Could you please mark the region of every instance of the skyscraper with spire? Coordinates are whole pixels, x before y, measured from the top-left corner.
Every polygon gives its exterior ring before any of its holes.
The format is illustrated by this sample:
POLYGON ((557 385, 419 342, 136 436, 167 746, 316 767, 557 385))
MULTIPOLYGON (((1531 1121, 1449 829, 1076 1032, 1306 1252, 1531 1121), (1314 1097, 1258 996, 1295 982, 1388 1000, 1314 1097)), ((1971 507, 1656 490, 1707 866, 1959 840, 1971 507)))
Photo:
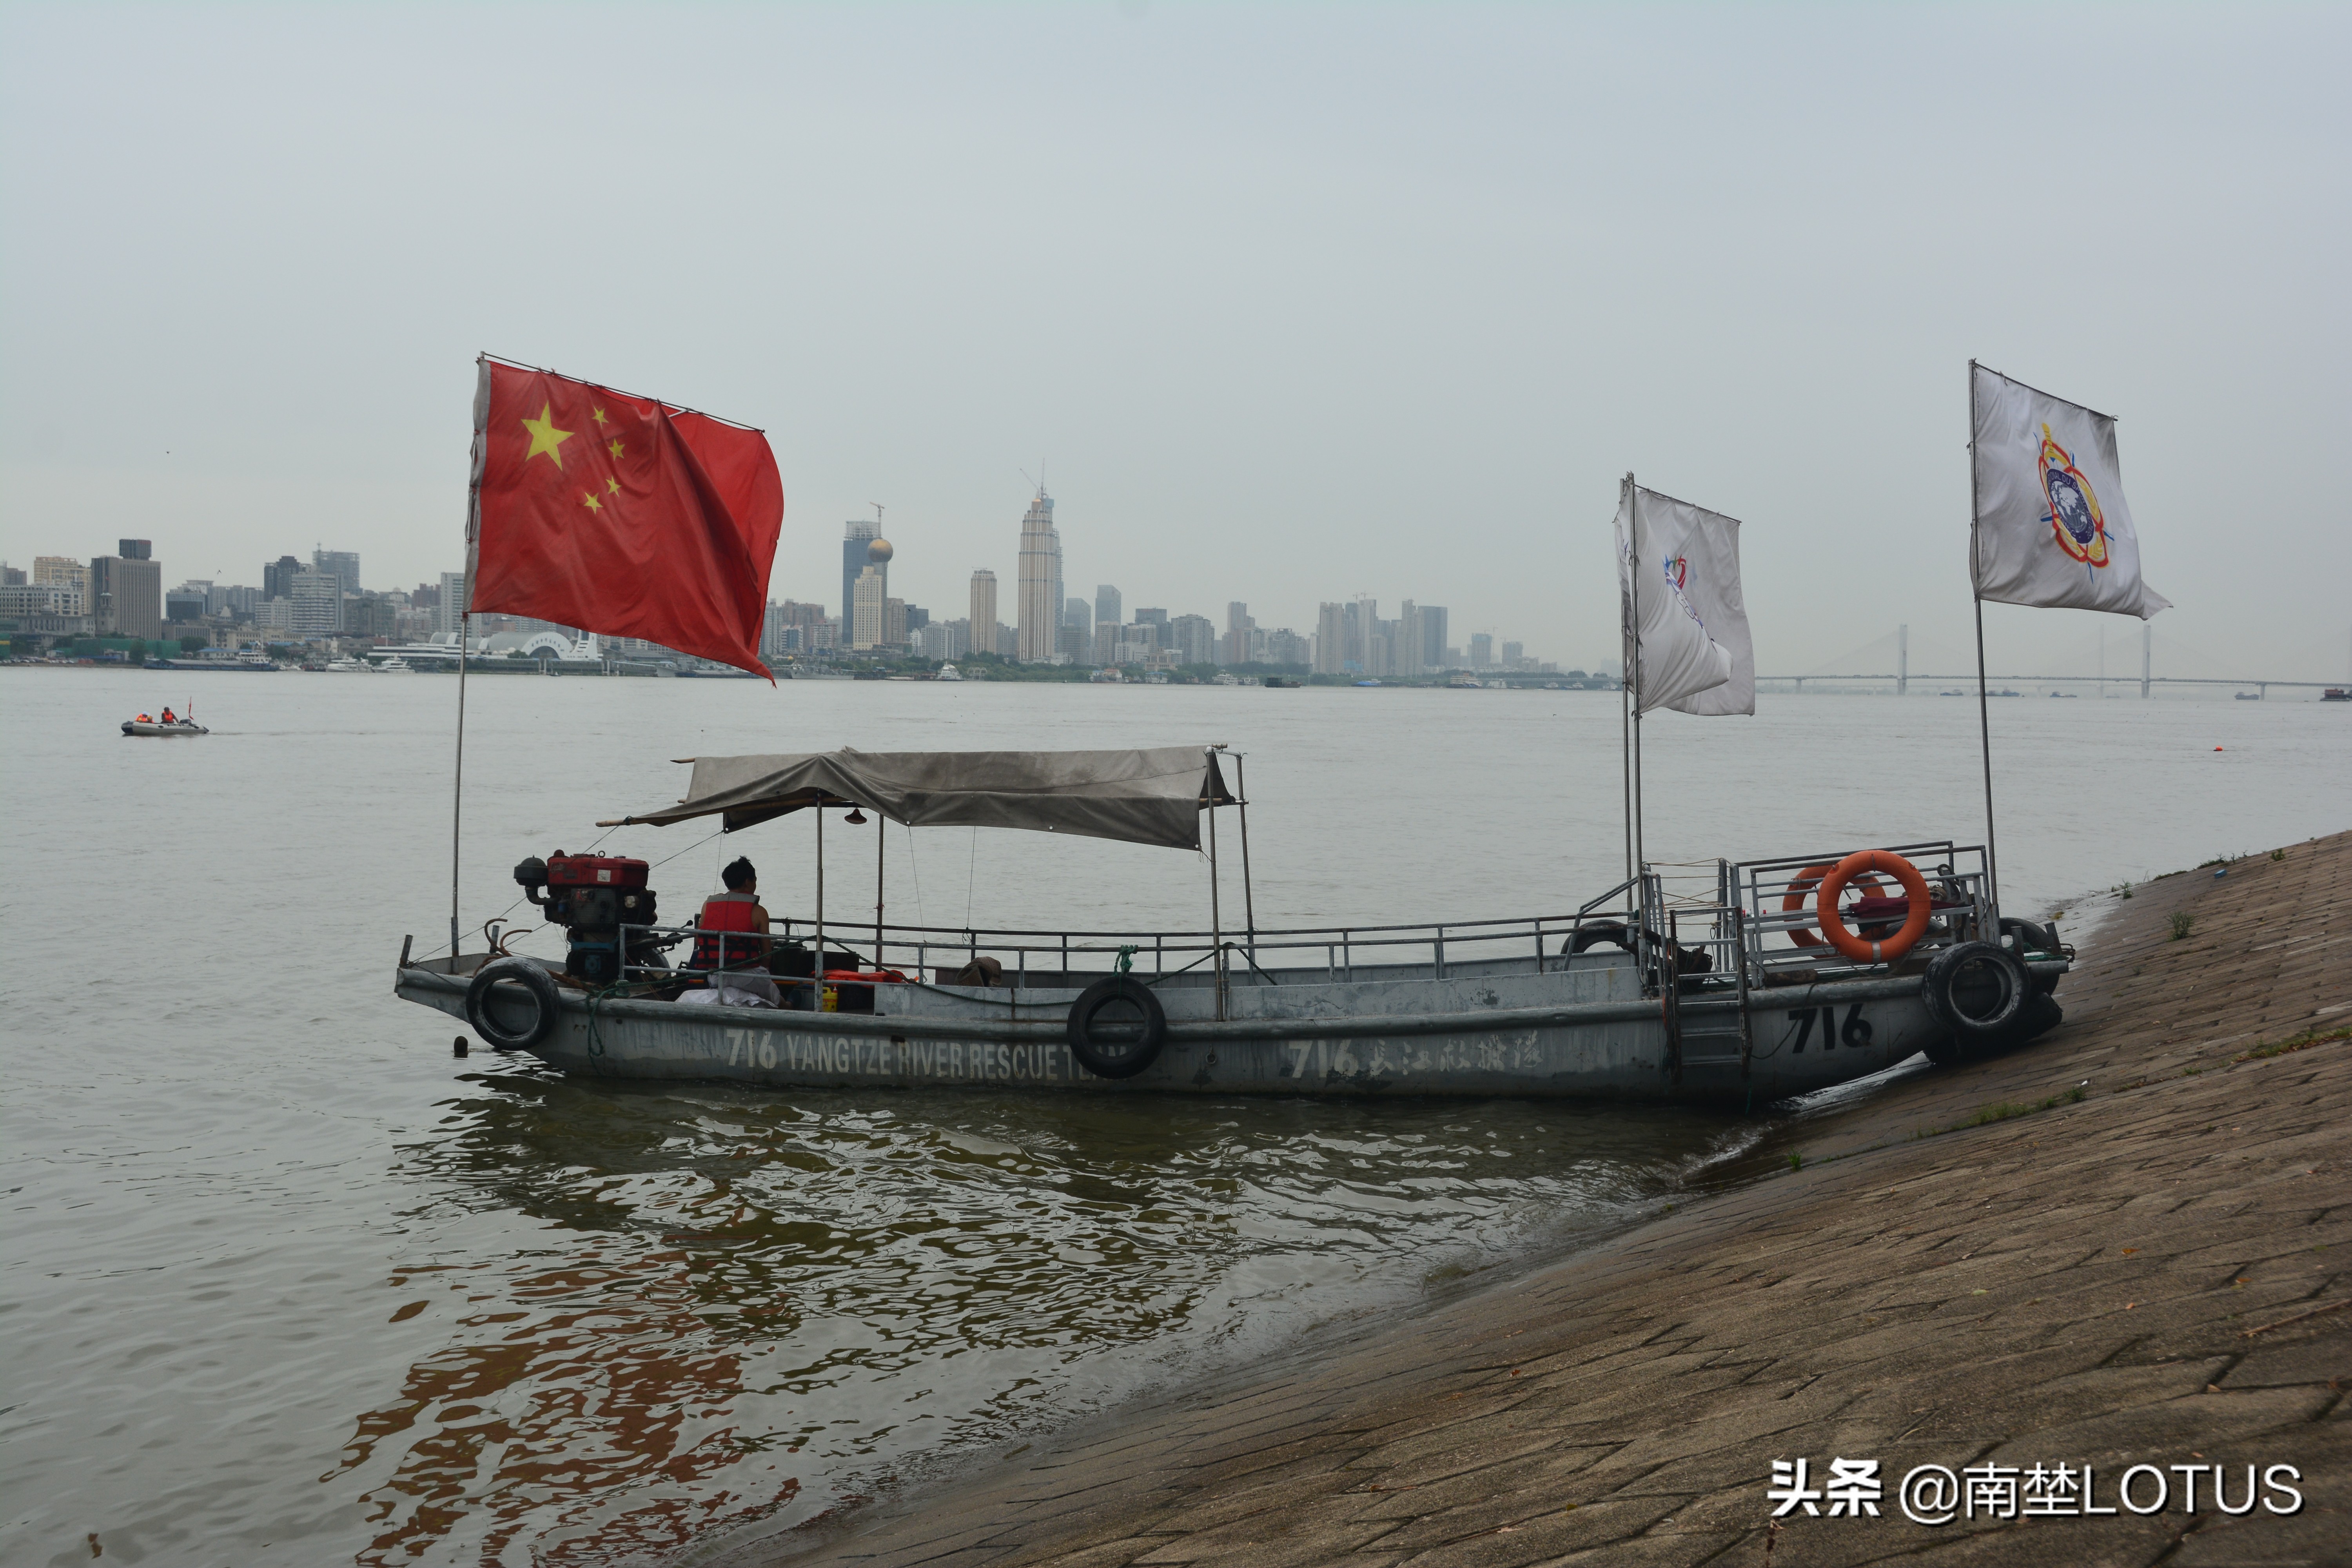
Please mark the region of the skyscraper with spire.
POLYGON ((1023 521, 1017 581, 1017 612, 1018 656, 1023 662, 1048 662, 1056 655, 1056 633, 1063 605, 1062 556, 1059 536, 1053 521, 1054 501, 1041 482, 1023 521))

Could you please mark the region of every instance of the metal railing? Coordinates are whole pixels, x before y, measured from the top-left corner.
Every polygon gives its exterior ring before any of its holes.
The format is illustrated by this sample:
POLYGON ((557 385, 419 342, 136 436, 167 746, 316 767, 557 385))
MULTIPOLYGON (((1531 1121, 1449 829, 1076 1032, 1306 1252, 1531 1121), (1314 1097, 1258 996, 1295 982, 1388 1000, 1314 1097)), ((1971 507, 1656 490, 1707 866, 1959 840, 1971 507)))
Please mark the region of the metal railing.
MULTIPOLYGON (((1001 968, 1000 985, 1015 990, 1076 990, 1117 971, 1124 959, 1145 984, 1254 987, 1288 983, 1557 971, 1568 967, 1577 933, 1612 927, 1605 940, 1631 947, 1650 994, 1679 993, 1687 983, 1747 994, 1790 970, 1870 970, 1828 945, 1799 945, 1790 934, 1814 927, 1817 877, 1851 852, 1850 848, 1762 860, 1694 862, 1673 879, 1701 889, 1670 892, 1668 876, 1655 866, 1609 889, 1571 912, 1477 921, 1266 928, 1244 933, 898 925, 845 927, 804 917, 772 917, 768 941, 810 948, 812 969, 897 970, 927 984, 950 984, 978 959, 993 959, 1001 968), (1685 973, 1685 954, 1706 953, 1706 965, 1685 973), (825 960, 818 963, 812 946, 822 928, 825 960)), ((1924 946, 1976 937, 1996 930, 1981 848, 1942 840, 1885 847, 1916 864, 1929 883, 1936 909, 1924 946)), ((673 948, 706 935, 741 944, 746 932, 712 931, 698 924, 624 928, 625 953, 673 948)), ((622 970, 628 983, 696 981, 719 972, 709 968, 630 962, 622 970)), ((811 984, 818 977, 772 974, 781 984, 811 984)), ((764 960, 751 972, 771 974, 764 960)))
MULTIPOLYGON (((1596 907, 1632 885, 1627 882, 1571 914, 1403 924, 1265 928, 1251 933, 1110 931, 884 925, 877 946, 875 927, 824 923, 824 952, 853 961, 848 966, 827 961, 824 968, 896 969, 930 984, 945 984, 982 957, 997 961, 1004 984, 1015 988, 1077 988, 1113 972, 1123 956, 1147 983, 1216 984, 1219 955, 1230 959, 1234 986, 1270 985, 1307 979, 1338 981, 1393 976, 1401 968, 1443 978, 1474 968, 1482 974, 1519 969, 1537 973, 1566 966, 1568 947, 1578 930, 1604 921, 1632 925, 1633 910, 1596 911, 1596 907)), ((631 949, 675 946, 706 935, 740 946, 746 935, 693 925, 625 927, 631 949)), ((772 917, 767 941, 813 949, 818 922, 803 917, 772 917)), ((637 963, 627 965, 628 979, 698 979, 719 971, 687 963, 671 966, 637 963)))

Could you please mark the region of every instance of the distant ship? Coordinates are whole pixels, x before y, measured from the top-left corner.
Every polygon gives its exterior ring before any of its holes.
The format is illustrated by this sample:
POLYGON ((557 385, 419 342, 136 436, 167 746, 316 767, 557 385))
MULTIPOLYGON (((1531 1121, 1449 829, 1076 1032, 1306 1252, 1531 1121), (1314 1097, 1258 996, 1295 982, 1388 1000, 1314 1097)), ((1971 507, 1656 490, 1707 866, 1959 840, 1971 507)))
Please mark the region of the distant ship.
POLYGON ((943 663, 936 675, 938 681, 959 682, 963 679, 954 663, 943 663))
POLYGON ((2352 689, 2329 687, 2323 690, 2322 701, 2344 701, 2352 702, 2352 689))

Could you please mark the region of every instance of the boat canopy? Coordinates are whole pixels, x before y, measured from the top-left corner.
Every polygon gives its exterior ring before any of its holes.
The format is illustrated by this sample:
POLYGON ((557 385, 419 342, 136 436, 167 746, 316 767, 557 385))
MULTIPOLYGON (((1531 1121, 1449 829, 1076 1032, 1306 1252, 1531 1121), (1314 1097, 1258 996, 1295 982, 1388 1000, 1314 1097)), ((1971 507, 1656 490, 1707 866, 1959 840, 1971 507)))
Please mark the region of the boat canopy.
POLYGON ((1223 784, 1214 747, 1180 746, 1129 750, 862 752, 846 747, 833 752, 694 758, 688 794, 677 804, 598 825, 665 825, 719 813, 726 831, 735 831, 807 806, 858 805, 909 826, 970 826, 1028 829, 1195 850, 1201 847, 1200 811, 1237 802, 1223 784))

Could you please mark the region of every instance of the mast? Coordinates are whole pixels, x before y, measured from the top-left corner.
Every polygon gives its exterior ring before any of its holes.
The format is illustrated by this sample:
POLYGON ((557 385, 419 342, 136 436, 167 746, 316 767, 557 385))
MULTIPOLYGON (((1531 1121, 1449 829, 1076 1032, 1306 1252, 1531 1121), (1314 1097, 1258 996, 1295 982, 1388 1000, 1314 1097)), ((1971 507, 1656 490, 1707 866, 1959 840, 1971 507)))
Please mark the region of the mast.
MULTIPOLYGON (((460 674, 455 763, 453 770, 452 885, 450 921, 450 973, 455 974, 459 938, 459 849, 462 806, 462 772, 467 642, 470 612, 462 614, 458 638, 460 674)), ((467 586, 470 599, 470 578, 467 586)))
POLYGON ((1988 894, 1998 919, 1998 889, 1992 782, 1990 754, 1989 710, 1980 583, 1980 521, 1975 435, 1975 402, 1977 361, 1969 361, 1969 457, 1971 510, 1971 587, 1974 608, 1979 695, 1980 744, 1984 782, 1988 894))

